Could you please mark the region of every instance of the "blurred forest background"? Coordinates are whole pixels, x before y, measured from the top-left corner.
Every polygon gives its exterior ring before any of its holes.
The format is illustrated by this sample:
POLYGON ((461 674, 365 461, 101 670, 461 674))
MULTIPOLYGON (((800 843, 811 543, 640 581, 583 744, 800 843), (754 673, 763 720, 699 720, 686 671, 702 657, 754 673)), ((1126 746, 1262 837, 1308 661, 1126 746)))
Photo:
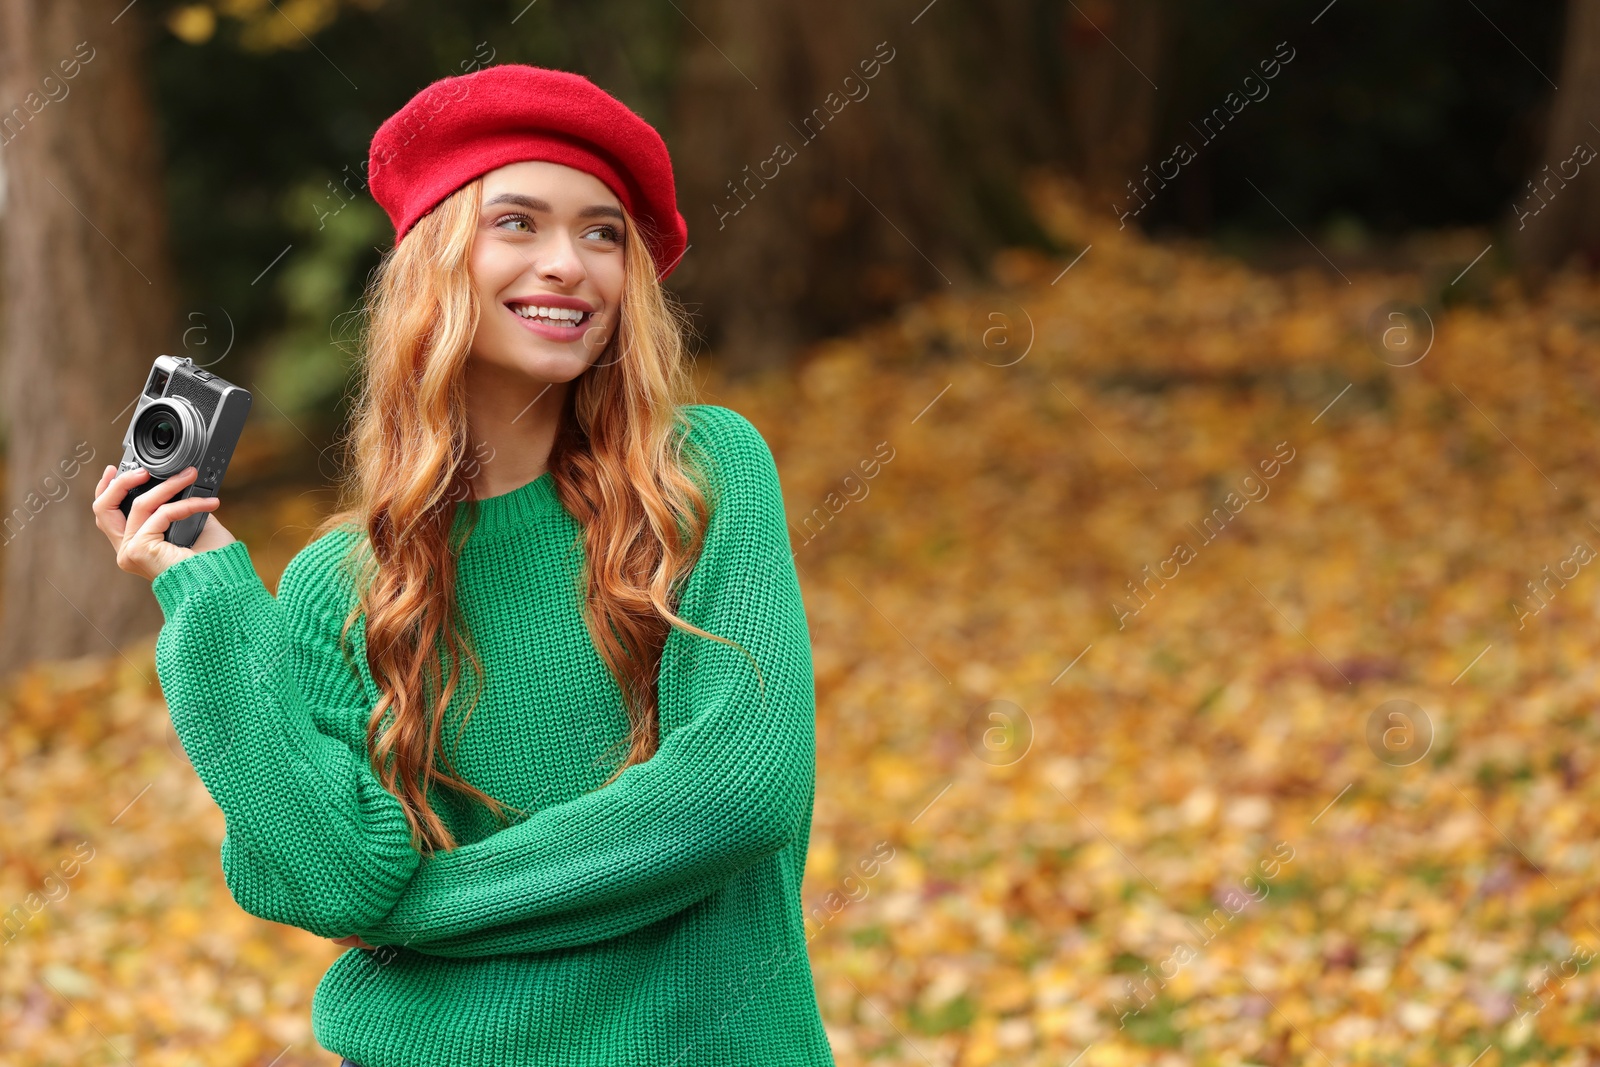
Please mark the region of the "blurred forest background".
POLYGON ((840 1064, 1598 1064, 1595 681, 1600 596, 1591 578, 1600 344, 1600 2, 1031 0, 810 3, 347 0, 0 0, 0 428, 5 454, 0 649, 3 695, 0 1061, 33 1064, 316 1064, 309 996, 337 947, 245 915, 228 897, 216 859, 223 826, 168 725, 151 661, 160 616, 146 584, 117 570, 87 508, 98 471, 117 460, 129 405, 157 353, 186 354, 257 395, 220 512, 272 585, 332 499, 364 285, 393 234, 364 185, 365 153, 375 127, 428 81, 493 63, 525 62, 583 72, 655 124, 671 148, 692 246, 669 284, 695 313, 705 398, 749 414, 778 454, 817 653, 819 787, 806 891, 823 1014, 840 1064), (1270 893, 1220 912, 1247 876, 1270 893), (869 482, 855 473, 881 444, 894 455, 869 482), (793 152, 774 179, 752 178, 783 143, 793 152))

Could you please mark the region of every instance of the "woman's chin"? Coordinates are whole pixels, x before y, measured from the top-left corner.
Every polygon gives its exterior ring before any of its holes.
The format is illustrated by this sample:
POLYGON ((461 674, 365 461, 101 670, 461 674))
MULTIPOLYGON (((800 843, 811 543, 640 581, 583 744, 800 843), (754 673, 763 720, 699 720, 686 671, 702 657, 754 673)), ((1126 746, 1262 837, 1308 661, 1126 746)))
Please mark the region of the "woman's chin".
POLYGON ((568 382, 580 376, 592 363, 594 357, 578 344, 566 346, 555 343, 540 344, 523 341, 512 350, 492 353, 473 352, 472 359, 492 365, 497 369, 518 372, 535 381, 553 383, 568 382))

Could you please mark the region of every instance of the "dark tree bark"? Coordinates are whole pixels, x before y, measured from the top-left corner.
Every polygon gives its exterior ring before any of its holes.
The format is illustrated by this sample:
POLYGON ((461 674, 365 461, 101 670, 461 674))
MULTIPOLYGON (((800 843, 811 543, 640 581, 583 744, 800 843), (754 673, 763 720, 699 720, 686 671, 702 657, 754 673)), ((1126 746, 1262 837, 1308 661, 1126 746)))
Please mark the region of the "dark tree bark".
POLYGON ((158 628, 161 616, 147 583, 118 569, 107 541, 90 520, 90 497, 104 465, 117 463, 127 410, 175 323, 159 149, 144 79, 143 13, 122 0, 0 0, 0 157, 5 184, 3 228, 4 288, 3 406, 7 432, 4 529, 0 533, 5 582, 0 607, 0 675, 33 660, 109 654, 128 640, 158 628))
POLYGON ((1065 106, 1068 116, 1069 160, 1094 203, 1121 202, 1128 198, 1127 181, 1136 180, 1150 156, 1157 117, 1157 96, 1167 22, 1161 0, 1083 0, 1068 12, 1065 39, 1066 67, 1065 106))
POLYGON ((1600 157, 1600 132, 1593 123, 1600 113, 1595 105, 1600 99, 1600 0, 1568 0, 1563 50, 1557 88, 1552 95, 1544 149, 1537 168, 1514 199, 1507 224, 1511 234, 1513 256, 1525 278, 1536 281, 1576 253, 1590 269, 1600 265, 1600 157))

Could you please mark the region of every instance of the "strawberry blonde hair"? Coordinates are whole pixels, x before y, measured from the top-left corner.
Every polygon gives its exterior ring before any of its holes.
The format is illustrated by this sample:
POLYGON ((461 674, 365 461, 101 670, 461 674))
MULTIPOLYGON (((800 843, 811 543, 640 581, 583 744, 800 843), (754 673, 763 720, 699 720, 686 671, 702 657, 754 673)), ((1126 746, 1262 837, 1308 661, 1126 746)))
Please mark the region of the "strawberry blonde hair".
MULTIPOLYGON (((367 740, 374 772, 404 807, 418 851, 454 848, 455 838, 428 802, 429 787, 438 785, 483 802, 503 821, 503 805, 459 776, 441 742, 445 718, 466 658, 477 682, 463 725, 482 692, 483 671, 455 596, 457 554, 478 515, 468 480, 477 466, 468 444, 465 369, 482 310, 469 272, 481 206, 481 178, 458 190, 426 215, 382 261, 368 287, 362 343, 365 374, 346 444, 349 458, 336 512, 318 525, 317 536, 349 523, 366 531, 349 550, 360 595, 341 631, 341 648, 355 619, 364 612, 368 667, 382 694, 367 720, 367 740), (449 540, 457 501, 468 509, 462 537, 449 540)), ((665 640, 672 626, 735 645, 676 616, 677 591, 699 555, 710 513, 698 474, 680 463, 680 407, 694 402, 684 340, 689 319, 661 286, 639 222, 624 209, 624 282, 618 326, 604 351, 570 388, 548 464, 559 501, 584 529, 586 627, 625 701, 630 727, 626 757, 606 781, 655 754, 659 741, 657 678, 665 640)))

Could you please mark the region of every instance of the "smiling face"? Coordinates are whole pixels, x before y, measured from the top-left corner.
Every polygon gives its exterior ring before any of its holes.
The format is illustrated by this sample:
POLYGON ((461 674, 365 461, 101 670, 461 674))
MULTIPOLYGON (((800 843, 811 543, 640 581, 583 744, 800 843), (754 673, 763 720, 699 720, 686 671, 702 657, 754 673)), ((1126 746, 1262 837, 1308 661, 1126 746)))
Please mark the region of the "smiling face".
POLYGON ((519 372, 538 382, 559 383, 574 380, 596 361, 617 328, 623 288, 625 224, 619 200, 600 179, 586 172, 553 162, 527 161, 507 165, 485 174, 478 228, 471 254, 471 272, 482 312, 469 357, 519 372))

